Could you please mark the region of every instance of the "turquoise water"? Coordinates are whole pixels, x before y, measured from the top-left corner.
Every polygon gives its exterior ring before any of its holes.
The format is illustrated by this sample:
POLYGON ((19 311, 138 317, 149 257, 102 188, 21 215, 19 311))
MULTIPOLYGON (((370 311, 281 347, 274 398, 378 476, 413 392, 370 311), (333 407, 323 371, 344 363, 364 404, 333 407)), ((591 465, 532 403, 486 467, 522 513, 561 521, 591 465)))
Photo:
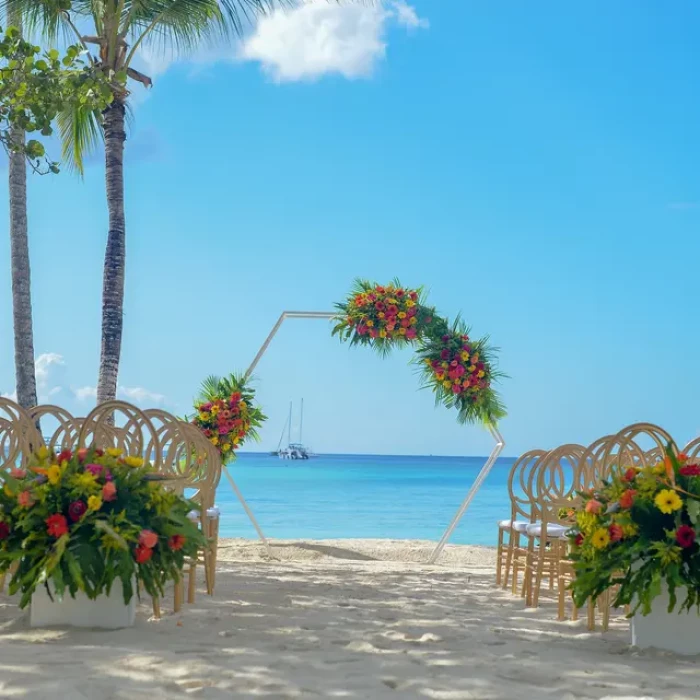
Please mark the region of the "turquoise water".
MULTIPOLYGON (((485 458, 429 457, 346 455, 319 456, 306 461, 281 460, 273 456, 243 452, 229 469, 266 535, 271 538, 291 539, 369 538, 419 539, 438 540, 451 520, 484 463, 485 458)), ((514 459, 502 458, 496 463, 451 539, 453 543, 491 545, 496 543, 496 520, 507 517, 509 509, 507 478, 514 459)), ((221 510, 221 536, 256 538, 256 534, 224 475, 218 488, 217 503, 221 510)))

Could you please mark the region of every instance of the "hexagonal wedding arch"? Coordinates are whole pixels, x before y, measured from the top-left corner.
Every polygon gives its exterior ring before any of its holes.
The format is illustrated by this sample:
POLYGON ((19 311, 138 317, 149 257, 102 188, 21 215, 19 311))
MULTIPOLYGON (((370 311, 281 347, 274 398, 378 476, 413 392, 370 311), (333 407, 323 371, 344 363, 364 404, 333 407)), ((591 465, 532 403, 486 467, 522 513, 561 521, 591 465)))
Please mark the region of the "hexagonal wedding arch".
POLYGON ((432 389, 437 403, 457 410, 460 423, 479 423, 488 429, 495 441, 494 447, 461 504, 429 558, 431 564, 436 561, 504 448, 505 442, 498 428, 498 422, 505 414, 505 408, 490 383, 503 375, 495 370, 495 352, 486 339, 470 340, 468 327, 458 318, 452 323, 438 315, 433 307, 427 306, 422 288, 412 290, 402 287, 398 280, 384 286, 358 279, 347 299, 335 305, 336 311, 283 311, 244 375, 246 379, 250 377, 286 319, 316 319, 336 322, 332 333, 352 345, 368 346, 384 356, 394 347, 410 346, 416 350, 414 360, 421 368, 424 387, 432 389))

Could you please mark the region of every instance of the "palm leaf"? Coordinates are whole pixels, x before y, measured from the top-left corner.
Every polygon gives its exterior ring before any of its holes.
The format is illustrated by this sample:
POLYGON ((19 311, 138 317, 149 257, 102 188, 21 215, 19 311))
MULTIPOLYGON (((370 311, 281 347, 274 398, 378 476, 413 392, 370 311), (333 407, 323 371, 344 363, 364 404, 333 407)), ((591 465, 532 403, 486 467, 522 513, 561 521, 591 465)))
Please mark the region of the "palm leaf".
POLYGON ((82 109, 78 104, 60 113, 57 120, 62 143, 62 158, 68 165, 69 169, 76 171, 82 176, 84 171, 84 157, 95 150, 103 135, 102 129, 100 127, 102 119, 101 113, 82 109))

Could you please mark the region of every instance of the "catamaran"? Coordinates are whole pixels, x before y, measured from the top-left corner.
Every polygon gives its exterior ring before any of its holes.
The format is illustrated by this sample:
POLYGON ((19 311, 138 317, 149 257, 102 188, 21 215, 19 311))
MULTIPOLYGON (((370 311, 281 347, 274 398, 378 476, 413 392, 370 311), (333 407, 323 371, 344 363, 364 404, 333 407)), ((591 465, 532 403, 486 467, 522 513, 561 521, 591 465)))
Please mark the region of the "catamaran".
POLYGON ((299 442, 292 442, 291 437, 291 431, 293 411, 293 402, 290 403, 289 415, 284 427, 279 441, 277 450, 271 454, 276 455, 281 459, 308 459, 312 455, 310 450, 302 444, 303 417, 303 399, 301 399, 301 408, 299 430, 299 442), (287 434, 287 447, 282 449, 282 445, 285 435, 285 431, 287 434))

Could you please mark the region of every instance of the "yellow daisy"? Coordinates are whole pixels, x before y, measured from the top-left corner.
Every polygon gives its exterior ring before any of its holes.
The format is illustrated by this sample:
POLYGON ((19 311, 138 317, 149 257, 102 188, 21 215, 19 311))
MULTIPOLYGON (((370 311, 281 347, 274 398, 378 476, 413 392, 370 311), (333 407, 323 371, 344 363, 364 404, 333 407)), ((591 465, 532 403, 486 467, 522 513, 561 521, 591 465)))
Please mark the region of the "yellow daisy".
POLYGON ((670 514, 682 508, 683 503, 680 497, 674 490, 664 489, 657 494, 654 500, 656 506, 663 514, 670 514))
POLYGON ((87 504, 89 510, 96 511, 100 509, 102 505, 102 500, 99 496, 93 495, 88 498, 87 504))
POLYGON ((610 536, 608 530, 605 528, 598 528, 593 534, 591 538, 591 544, 597 549, 602 549, 608 546, 610 542, 610 536))

